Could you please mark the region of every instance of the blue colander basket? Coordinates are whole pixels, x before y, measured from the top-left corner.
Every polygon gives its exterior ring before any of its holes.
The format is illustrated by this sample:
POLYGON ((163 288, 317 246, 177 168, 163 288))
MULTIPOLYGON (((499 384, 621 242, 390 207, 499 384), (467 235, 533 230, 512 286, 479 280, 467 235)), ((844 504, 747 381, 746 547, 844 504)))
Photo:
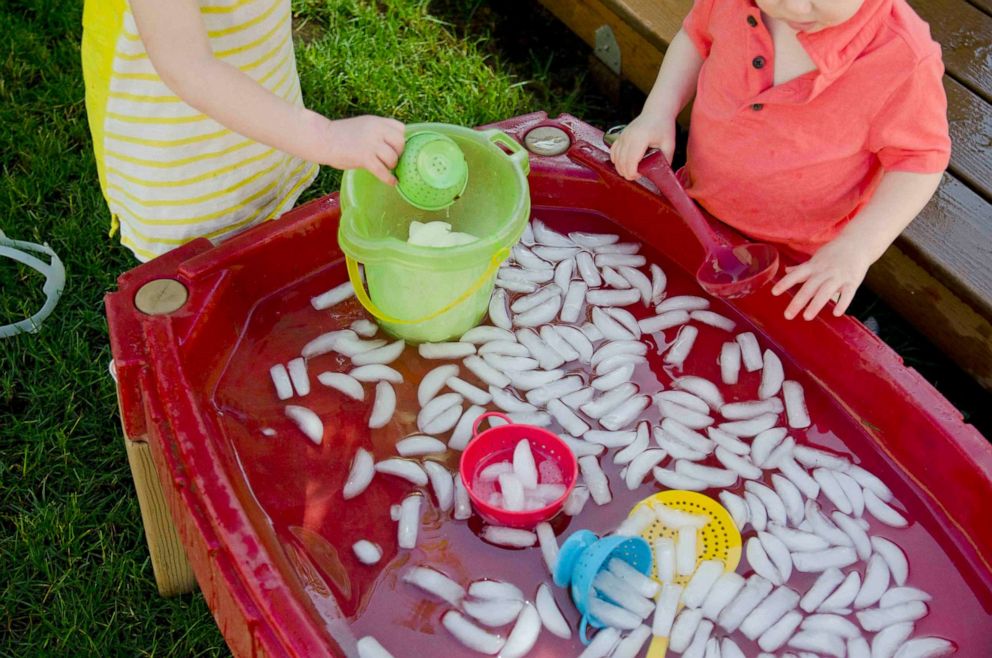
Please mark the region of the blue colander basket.
POLYGON ((652 567, 652 555, 649 543, 640 537, 610 536, 599 538, 590 530, 577 530, 562 544, 554 576, 554 583, 560 587, 569 587, 573 601, 582 616, 579 632, 582 643, 588 644, 587 627, 602 628, 605 624, 587 611, 589 601, 593 594, 593 581, 599 572, 605 569, 610 559, 617 558, 626 562, 643 574, 650 576, 652 567))

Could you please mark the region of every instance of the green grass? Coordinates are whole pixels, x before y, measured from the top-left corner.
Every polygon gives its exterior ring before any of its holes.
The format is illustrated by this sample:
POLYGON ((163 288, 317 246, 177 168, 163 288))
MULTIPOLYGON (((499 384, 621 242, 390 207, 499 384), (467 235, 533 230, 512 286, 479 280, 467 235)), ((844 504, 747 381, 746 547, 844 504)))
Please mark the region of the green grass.
MULTIPOLYGON (((480 125, 538 109, 556 112, 581 113, 584 107, 573 86, 568 92, 553 99, 535 91, 561 86, 553 71, 533 67, 513 70, 486 50, 485 35, 457 33, 447 19, 464 13, 472 3, 459 0, 438 3, 410 0, 374 3, 343 0, 293 0, 297 16, 297 58, 306 104, 330 117, 368 113, 391 116, 405 122, 435 121, 465 125, 480 125)), ((325 168, 304 199, 338 188, 340 178, 339 172, 325 168)))
MULTIPOLYGON (((106 370, 110 357, 101 298, 115 286, 116 276, 136 265, 129 253, 106 235, 110 219, 99 190, 86 119, 79 56, 81 0, 9 0, 0 7, 0 228, 14 239, 48 242, 64 260, 69 281, 59 306, 37 334, 0 340, 0 597, 0 656, 198 656, 227 654, 227 649, 200 595, 167 600, 157 596, 119 430, 114 389, 106 370)), ((307 105, 329 116, 374 113, 392 115, 404 121, 443 121, 473 126, 541 108, 582 113, 572 84, 552 102, 546 92, 556 86, 553 69, 513 71, 472 39, 433 15, 429 3, 412 0, 378 2, 295 0, 299 67, 307 105)), ((6 259, 0 259, 0 324, 21 318, 39 308, 41 276, 6 259)), ((304 200, 337 189, 339 174, 325 169, 304 200)), ((469 5, 455 2, 444 5, 453 16, 469 5)))

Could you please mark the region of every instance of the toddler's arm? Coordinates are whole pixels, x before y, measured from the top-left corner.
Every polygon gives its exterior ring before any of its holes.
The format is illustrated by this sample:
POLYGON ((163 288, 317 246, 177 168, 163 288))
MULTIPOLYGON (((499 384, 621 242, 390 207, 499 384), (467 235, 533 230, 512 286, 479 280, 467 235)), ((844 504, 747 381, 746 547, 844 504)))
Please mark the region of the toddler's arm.
POLYGON ((847 225, 836 238, 819 249, 808 262, 787 269, 787 273, 771 290, 775 296, 794 286, 803 284, 787 308, 785 314, 788 319, 795 318, 804 307, 803 319, 812 320, 829 300, 839 295, 833 310, 833 316, 840 316, 846 311, 869 268, 919 213, 934 194, 941 180, 942 173, 919 173, 892 171, 884 174, 871 199, 847 225))
POLYGON ((656 81, 641 113, 622 133, 611 149, 611 159, 621 175, 630 180, 639 178, 637 167, 647 149, 652 147, 661 149, 671 163, 675 146, 675 123, 677 115, 695 95, 697 79, 704 59, 690 39, 681 28, 672 41, 665 55, 656 81))
POLYGON ((153 66, 167 86, 186 103, 235 132, 303 159, 341 169, 365 168, 387 183, 396 183, 390 171, 395 165, 404 145, 404 127, 400 122, 379 117, 365 116, 332 121, 319 114, 288 102, 272 93, 235 67, 214 57, 196 0, 129 0, 138 29, 153 66))

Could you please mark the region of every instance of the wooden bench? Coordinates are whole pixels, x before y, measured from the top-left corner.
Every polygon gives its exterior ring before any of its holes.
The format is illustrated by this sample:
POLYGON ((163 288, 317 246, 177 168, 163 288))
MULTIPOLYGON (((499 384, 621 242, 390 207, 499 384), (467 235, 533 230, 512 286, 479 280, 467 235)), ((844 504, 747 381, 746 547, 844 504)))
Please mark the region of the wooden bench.
MULTIPOLYGON (((868 285, 897 312, 908 320, 982 385, 992 391, 992 69, 987 62, 989 46, 992 41, 992 0, 910 0, 912 7, 930 24, 933 37, 942 44, 946 74, 944 78, 953 148, 950 166, 938 191, 926 208, 868 274, 868 285)), ((606 65, 646 93, 654 83, 663 54, 692 5, 692 0, 540 0, 554 15, 593 48, 606 65)))

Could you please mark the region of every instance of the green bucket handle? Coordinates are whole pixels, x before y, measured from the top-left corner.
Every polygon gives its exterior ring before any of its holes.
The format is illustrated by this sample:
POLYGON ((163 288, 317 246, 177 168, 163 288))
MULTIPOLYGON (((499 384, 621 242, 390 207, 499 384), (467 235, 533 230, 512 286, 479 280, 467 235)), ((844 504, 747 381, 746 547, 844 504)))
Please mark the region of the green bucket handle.
POLYGON ((490 130, 480 131, 489 141, 495 145, 504 147, 510 152, 505 154, 511 161, 524 175, 528 175, 530 171, 529 153, 521 144, 499 129, 488 129, 490 130))
POLYGON ((364 308, 377 319, 390 324, 407 325, 419 324, 436 318, 451 310, 468 299, 483 287, 495 273, 502 263, 510 255, 510 248, 504 247, 497 251, 493 256, 486 270, 463 294, 441 309, 426 316, 412 320, 407 320, 396 318, 387 314, 377 307, 370 297, 366 290, 358 269, 358 262, 346 255, 347 270, 357 298, 364 308))

